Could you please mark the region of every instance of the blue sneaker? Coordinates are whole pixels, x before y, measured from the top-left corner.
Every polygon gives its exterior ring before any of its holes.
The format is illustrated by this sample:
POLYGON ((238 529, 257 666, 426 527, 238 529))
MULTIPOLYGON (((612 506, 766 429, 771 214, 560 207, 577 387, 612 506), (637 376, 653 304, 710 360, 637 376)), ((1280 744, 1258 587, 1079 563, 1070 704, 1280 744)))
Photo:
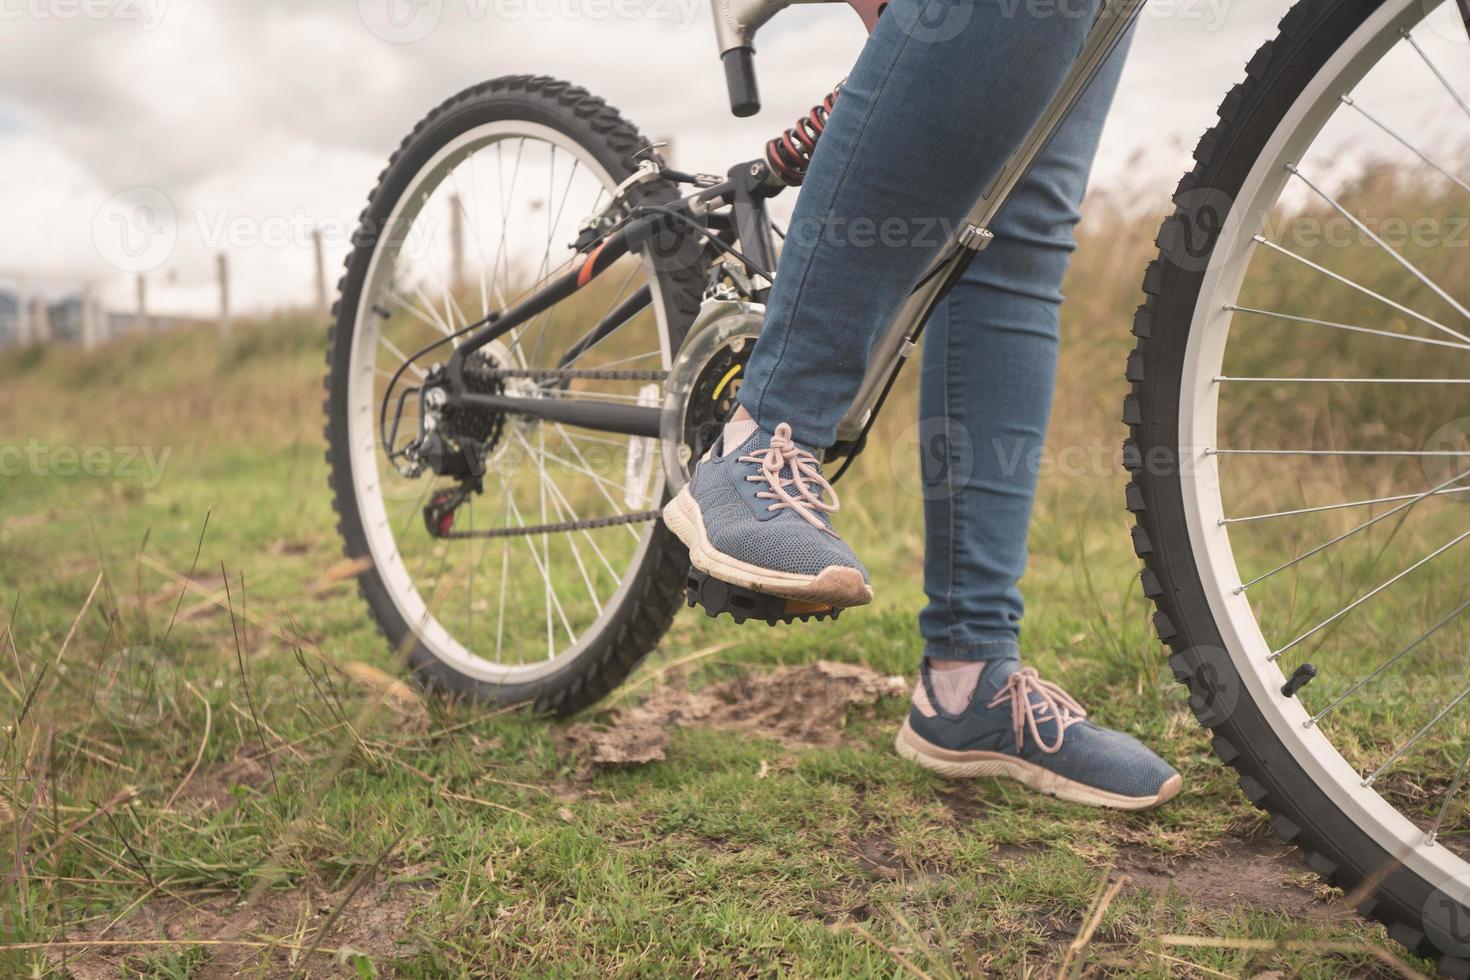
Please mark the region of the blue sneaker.
POLYGON ((874 595, 865 569, 848 545, 833 531, 828 516, 839 508, 835 492, 822 475, 820 459, 792 440, 790 426, 783 423, 771 434, 758 429, 737 447, 725 447, 723 434, 696 467, 692 480, 663 509, 667 526, 687 545, 694 568, 723 583, 817 606, 844 608, 869 603, 874 595))
POLYGON ((1179 794, 1182 776, 1134 737, 1088 722, 1085 710, 1069 694, 1012 658, 986 663, 965 711, 954 715, 941 709, 927 662, 921 670, 921 689, 895 742, 899 755, 948 777, 1010 777, 1032 789, 1073 802, 1122 810, 1142 810, 1159 805, 1179 794))

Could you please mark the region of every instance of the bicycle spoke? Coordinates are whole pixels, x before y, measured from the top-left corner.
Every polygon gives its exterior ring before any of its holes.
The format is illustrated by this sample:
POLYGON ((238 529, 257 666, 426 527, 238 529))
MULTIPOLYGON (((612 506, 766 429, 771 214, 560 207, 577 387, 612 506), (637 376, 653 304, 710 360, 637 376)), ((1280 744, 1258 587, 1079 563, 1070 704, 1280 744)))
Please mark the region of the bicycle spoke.
MULTIPOLYGON (((574 443, 568 440, 566 444, 581 464, 584 472, 590 474, 594 472, 584 456, 574 443)), ((611 481, 597 480, 594 484, 598 490, 612 507, 615 513, 621 509, 602 484, 611 481)), ((627 530, 636 542, 641 536, 631 525, 627 525, 627 530)), ((565 438, 567 434, 564 426, 560 423, 555 423, 556 430, 565 438)))
POLYGON ((1466 455, 1465 451, 1455 450, 1320 450, 1290 449, 1220 449, 1210 448, 1203 451, 1206 456, 1295 456, 1318 457, 1391 457, 1416 458, 1461 457, 1466 455))
POLYGON ((643 353, 632 355, 598 365, 600 369, 610 369, 636 361, 652 357, 655 358, 662 358, 663 354, 662 350, 654 350, 643 353))
POLYGON ((1470 384, 1470 379, 1454 378, 1379 378, 1315 377, 1271 377, 1223 376, 1213 378, 1218 383, 1271 383, 1275 384, 1294 383, 1319 384, 1368 384, 1413 385, 1444 384, 1455 385, 1470 384))
MULTIPOLYGON (((543 490, 549 489, 553 493, 552 504, 559 521, 579 522, 581 518, 551 478, 543 463, 523 435, 517 433, 518 440, 532 457, 538 470, 543 486, 543 490)), ((602 611, 602 603, 587 571, 573 535, 569 533, 566 538, 574 559, 588 592, 599 615, 602 611)))
POLYGON ((504 191, 503 156, 500 152, 502 143, 496 142, 499 185, 503 190, 500 196, 501 212, 501 233, 497 246, 495 260, 491 270, 491 280, 492 290, 499 282, 501 265, 505 258, 505 247, 510 223, 509 218, 509 200, 514 196, 515 188, 519 175, 526 140, 523 136, 519 141, 509 191, 504 191))
POLYGON ((1470 344, 1466 344, 1409 334, 1350 325, 1279 312, 1232 305, 1225 305, 1224 310, 1325 327, 1343 331, 1380 337, 1389 339, 1470 351, 1470 344))
MULTIPOLYGON (((544 573, 547 623, 547 659, 552 660, 555 655, 553 632, 551 625, 551 606, 554 592, 549 571, 544 573)), ((544 480, 538 483, 538 494, 541 525, 544 526, 548 523, 545 485, 544 480)), ((550 567, 550 541, 549 534, 543 533, 541 537, 545 568, 550 567)), ((542 440, 542 448, 544 451, 544 429, 538 429, 542 440)))
POLYGON ((438 333, 446 335, 453 333, 434 315, 427 315, 417 305, 390 288, 386 293, 388 300, 438 333))
MULTIPOLYGON (((1329 505, 1325 505, 1232 518, 1222 518, 1217 522, 1221 526, 1253 522, 1279 518, 1301 516, 1389 503, 1418 499, 1426 495, 1416 494, 1405 494, 1395 496, 1367 499, 1329 505)), ((1470 493, 1470 486, 1433 491, 1427 496, 1437 496, 1470 493)))
POLYGON ((1249 313, 1253 316, 1264 316, 1279 320, 1289 320, 1296 323, 1310 323, 1315 326, 1324 326, 1340 331, 1346 331, 1350 334, 1366 334, 1370 336, 1382 336, 1393 341, 1409 341, 1415 344, 1429 344, 1435 347, 1447 347, 1463 351, 1470 351, 1470 344, 1458 344, 1454 341, 1447 341, 1431 336, 1420 336, 1416 334, 1397 334, 1393 331, 1377 331, 1366 326, 1353 326, 1346 323, 1336 323, 1331 320, 1318 320, 1308 316, 1299 316, 1293 313, 1281 313, 1275 310, 1258 310, 1253 307, 1228 305, 1224 308, 1235 313, 1249 313))
POLYGON ((1328 269, 1257 234, 1253 240, 1258 243, 1305 266, 1411 317, 1454 337, 1460 341, 1470 343, 1470 337, 1438 322, 1328 269))
POLYGON ((1425 840, 1427 844, 1432 846, 1437 840, 1440 830, 1447 816, 1454 798, 1458 792, 1468 769, 1470 769, 1470 740, 1467 741, 1466 747, 1459 765, 1441 806, 1431 826, 1427 832, 1425 840))
MULTIPOLYGON (((503 647, 507 585, 509 578, 509 565, 510 537, 502 540, 502 556, 498 608, 496 651, 497 660, 501 659, 503 647)), ((507 493, 505 512, 502 525, 504 529, 509 530, 511 498, 507 493)))
POLYGON ((1378 246, 1386 254, 1465 318, 1470 319, 1470 311, 1431 279, 1399 252, 1391 247, 1364 223, 1307 177, 1294 165, 1287 165, 1287 171, 1300 180, 1378 246))
POLYGON ((588 469, 585 465, 575 463, 549 450, 544 452, 546 457, 566 467, 584 475, 596 481, 600 484, 621 492, 627 489, 625 485, 588 469))
POLYGON ((424 292, 421 285, 415 284, 414 289, 415 295, 423 302, 424 306, 430 313, 436 326, 446 337, 451 336, 456 332, 457 327, 452 319, 441 319, 431 300, 424 292))
POLYGON ((1414 496, 1401 505, 1358 525, 1346 532, 1309 551, 1299 555, 1270 571, 1236 588, 1233 593, 1239 595, 1255 585, 1272 577, 1282 571, 1293 567, 1362 532, 1396 515, 1411 509, 1425 499, 1470 476, 1470 469, 1424 493, 1414 496))
POLYGON ((1466 600, 1459 606, 1375 668, 1372 672, 1353 684, 1349 689, 1304 723, 1305 727, 1312 727, 1393 665, 1431 638, 1470 607, 1470 600, 1466 600))
MULTIPOLYGON (((555 229, 561 221, 571 187, 580 166, 580 161, 574 159, 572 168, 562 192, 561 199, 553 216, 550 206, 550 194, 548 198, 548 225, 547 240, 542 262, 543 267, 548 265, 553 244, 555 229)), ((555 308, 555 306, 545 312, 539 320, 536 348, 533 352, 533 359, 539 357, 555 308)), ((555 173, 554 160, 555 150, 553 146, 553 165, 551 169, 550 179, 554 181, 555 173)))
MULTIPOLYGON (((554 607, 561 620, 564 630, 572 643, 576 643, 576 637, 551 585, 551 577, 548 567, 543 563, 541 554, 537 551, 529 536, 524 536, 520 539, 525 542, 528 550, 545 584, 548 603, 554 607)), ((507 485, 503 478, 498 478, 502 492, 506 494, 508 506, 519 527, 524 528, 528 526, 513 498, 511 489, 507 485)), ((548 626, 550 631, 550 616, 548 611, 548 626)), ((554 639, 549 640, 554 650, 554 639)))
POLYGON ((427 373, 415 363, 410 362, 408 356, 403 352, 385 336, 379 334, 379 343, 390 351, 398 360, 400 364, 408 365, 408 370, 418 376, 420 380, 427 379, 427 373))
POLYGON ((1461 189, 1470 194, 1470 184, 1468 184, 1422 151, 1400 134, 1361 107, 1352 97, 1345 95, 1339 99, 1343 104, 1359 113, 1363 117, 1416 156, 1423 162, 1457 185, 1461 189))
POLYGON ((1339 620, 1406 577, 1424 565, 1437 558, 1470 537, 1470 531, 1466 531, 1452 540, 1354 601, 1344 608, 1271 654, 1268 660, 1274 662, 1287 652, 1326 627, 1339 620))
POLYGON ((1405 30, 1400 33, 1405 41, 1412 47, 1441 84, 1446 92, 1457 104, 1466 115, 1470 118, 1470 107, 1454 88, 1445 76, 1429 57, 1409 31, 1405 30))
POLYGON ((1371 786, 1379 776, 1396 762, 1416 744, 1429 731, 1470 695, 1470 687, 1466 687, 1437 714, 1394 752, 1390 758, 1363 780, 1363 787, 1371 786))

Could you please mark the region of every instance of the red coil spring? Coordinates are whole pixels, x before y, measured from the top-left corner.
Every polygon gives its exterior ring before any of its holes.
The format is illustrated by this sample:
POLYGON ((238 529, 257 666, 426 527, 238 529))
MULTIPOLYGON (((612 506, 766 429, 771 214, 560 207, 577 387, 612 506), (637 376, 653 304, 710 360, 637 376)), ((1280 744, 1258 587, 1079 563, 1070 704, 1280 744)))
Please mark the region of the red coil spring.
POLYGON ((766 161, 773 173, 789 186, 795 187, 801 185, 809 168, 814 150, 825 128, 841 89, 840 84, 820 103, 812 108, 808 115, 798 120, 795 126, 787 129, 779 136, 766 144, 766 161))

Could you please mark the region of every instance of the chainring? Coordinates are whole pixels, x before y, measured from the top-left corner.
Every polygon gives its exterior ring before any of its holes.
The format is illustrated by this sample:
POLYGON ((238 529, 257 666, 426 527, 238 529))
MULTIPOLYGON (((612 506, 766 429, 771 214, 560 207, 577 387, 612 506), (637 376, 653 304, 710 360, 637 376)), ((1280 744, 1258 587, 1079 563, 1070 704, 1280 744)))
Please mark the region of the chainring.
POLYGON ((661 440, 664 470, 671 492, 678 492, 688 481, 695 462, 710 448, 733 410, 747 362, 764 319, 764 306, 728 301, 710 301, 705 303, 679 352, 666 383, 661 440))

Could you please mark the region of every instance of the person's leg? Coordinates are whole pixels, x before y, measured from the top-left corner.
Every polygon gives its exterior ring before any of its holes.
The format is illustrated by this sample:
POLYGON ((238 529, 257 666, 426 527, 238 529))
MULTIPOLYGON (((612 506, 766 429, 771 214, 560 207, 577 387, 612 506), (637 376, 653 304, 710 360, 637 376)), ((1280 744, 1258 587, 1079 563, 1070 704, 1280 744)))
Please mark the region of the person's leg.
POLYGON ((1063 280, 1075 245, 1073 233, 1103 127, 1126 55, 1126 37, 991 226, 996 240, 977 257, 927 325, 923 343, 920 418, 926 532, 925 585, 929 601, 919 618, 927 658, 943 661, 974 661, 1017 657, 1023 603, 1018 585, 1027 561, 1027 534, 1055 383, 1063 280))
POLYGON ((892 0, 842 90, 804 182, 783 249, 762 332, 750 359, 739 400, 766 432, 788 422, 797 442, 814 448, 832 445, 837 423, 854 399, 867 367, 870 348, 959 222, 1039 117, 1080 50, 1098 4, 1093 0, 1036 7, 1002 0, 892 0))
POLYGON ((1177 795, 1183 780, 1167 763, 1129 735, 1093 724, 1079 702, 1020 663, 1019 633, 1023 608, 1018 584, 1026 563, 1026 539, 1056 373, 1062 281, 1074 246, 1072 235, 1102 127, 1125 55, 1119 50, 990 228, 997 238, 977 259, 928 325, 923 354, 921 444, 926 468, 926 588, 930 601, 919 620, 926 647, 911 711, 895 742, 901 755, 950 777, 1005 776, 1074 802, 1131 810, 1155 806, 1177 795))
POLYGON ((691 482, 663 508, 668 527, 689 547, 692 566, 713 580, 802 603, 790 609, 841 607, 870 602, 873 591, 861 563, 827 522, 837 500, 821 477, 817 450, 834 443, 836 425, 858 392, 873 343, 959 222, 1039 117, 1079 52, 1099 0, 1071 0, 1040 10, 1008 0, 892 0, 875 28, 840 96, 812 160, 785 243, 761 338, 754 347, 739 398, 756 425, 737 417, 695 468, 691 482))

